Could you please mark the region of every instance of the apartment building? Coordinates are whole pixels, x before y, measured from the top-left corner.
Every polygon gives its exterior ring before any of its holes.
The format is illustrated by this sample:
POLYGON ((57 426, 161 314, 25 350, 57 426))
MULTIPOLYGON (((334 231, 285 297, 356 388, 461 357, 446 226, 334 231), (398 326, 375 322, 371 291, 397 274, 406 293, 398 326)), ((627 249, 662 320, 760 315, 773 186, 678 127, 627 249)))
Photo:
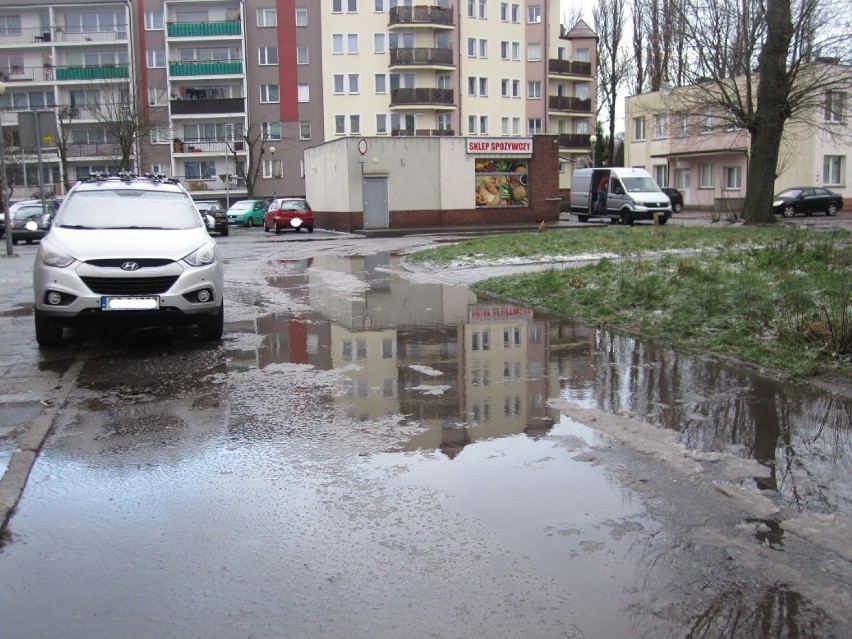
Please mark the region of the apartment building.
POLYGON ((305 193, 303 150, 340 137, 404 136, 526 137, 540 133, 558 134, 564 189, 570 182, 570 168, 587 160, 594 115, 595 34, 581 22, 568 32, 560 23, 560 0, 501 2, 494 0, 434 0, 428 6, 409 0, 158 0, 41 2, 21 0, 0 6, 0 80, 7 86, 0 107, 15 190, 13 200, 29 197, 40 182, 57 195, 93 171, 115 172, 118 167, 179 177, 196 199, 231 199, 305 193), (42 140, 41 150, 19 148, 18 112, 44 110, 55 113, 57 136, 42 140))
MULTIPOLYGON (((661 186, 673 186, 683 192, 686 206, 724 211, 739 211, 744 199, 751 148, 749 132, 735 126, 718 109, 701 105, 701 89, 697 85, 631 96, 626 99, 626 126, 625 162, 626 166, 646 168, 661 186)), ((852 186, 849 182, 848 158, 852 155, 852 131, 848 117, 846 92, 840 87, 849 86, 852 67, 828 62, 819 62, 833 65, 831 71, 847 78, 837 82, 838 89, 827 91, 810 115, 787 123, 782 139, 774 192, 797 186, 824 186, 841 194, 847 202, 852 201, 852 186)))

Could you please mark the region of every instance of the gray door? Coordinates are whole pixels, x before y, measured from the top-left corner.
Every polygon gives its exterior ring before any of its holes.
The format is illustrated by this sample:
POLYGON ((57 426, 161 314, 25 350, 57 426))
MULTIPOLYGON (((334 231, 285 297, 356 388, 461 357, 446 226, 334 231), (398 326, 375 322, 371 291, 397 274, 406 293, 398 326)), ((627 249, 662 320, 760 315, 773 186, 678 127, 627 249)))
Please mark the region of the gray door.
POLYGON ((363 204, 364 224, 364 229, 388 228, 389 224, 388 193, 387 177, 365 177, 363 180, 363 192, 364 200, 363 204))

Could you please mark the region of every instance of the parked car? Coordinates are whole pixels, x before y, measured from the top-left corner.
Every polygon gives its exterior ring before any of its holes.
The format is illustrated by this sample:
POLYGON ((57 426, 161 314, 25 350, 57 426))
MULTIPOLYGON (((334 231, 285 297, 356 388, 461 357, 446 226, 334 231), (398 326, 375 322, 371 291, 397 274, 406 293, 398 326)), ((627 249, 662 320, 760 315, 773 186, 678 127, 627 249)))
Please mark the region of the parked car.
POLYGON ((661 189, 669 198, 673 213, 679 213, 683 210, 684 201, 682 193, 677 189, 670 187, 661 187, 661 189))
POLYGON ((40 244, 33 267, 34 313, 36 339, 41 346, 61 344, 65 327, 195 325, 201 340, 220 340, 223 332, 223 269, 216 242, 209 235, 188 192, 176 179, 134 176, 113 177, 99 176, 78 181, 67 194, 64 204, 55 216, 51 230, 40 244))
POLYGON ((217 201, 197 201, 196 206, 200 212, 213 217, 214 221, 214 226, 213 231, 218 233, 223 236, 229 235, 229 227, 227 213, 223 206, 217 201))
MULTIPOLYGON (((14 207, 14 211, 10 210, 10 219, 12 231, 12 244, 16 244, 20 241, 24 241, 29 244, 36 240, 41 240, 46 234, 50 228, 55 211, 52 203, 47 201, 44 208, 39 200, 34 203, 29 203, 14 207)), ((3 216, 3 230, 5 236, 5 216, 3 216)))
POLYGON ((829 216, 834 216, 843 206, 843 199, 841 195, 821 187, 797 187, 787 189, 775 195, 772 208, 774 214, 780 214, 787 219, 798 213, 808 216, 815 212, 823 212, 829 216))
POLYGON ((264 216, 264 231, 268 232, 273 228, 277 234, 287 229, 292 229, 298 233, 301 228, 306 228, 308 233, 312 233, 314 228, 314 219, 311 207, 304 197, 287 197, 275 199, 264 216))
POLYGON ((229 225, 239 225, 249 227, 262 225, 265 214, 269 205, 265 200, 259 199, 247 199, 235 203, 227 210, 227 217, 229 225))
MULTIPOLYGON (((41 200, 37 199, 30 199, 11 204, 9 208, 10 214, 10 218, 14 220, 14 213, 23 207, 27 207, 37 205, 41 208, 41 200)), ((51 214, 58 210, 61 200, 53 199, 49 199, 45 201, 48 212, 51 214)), ((0 238, 5 237, 5 215, 0 206, 0 238)))

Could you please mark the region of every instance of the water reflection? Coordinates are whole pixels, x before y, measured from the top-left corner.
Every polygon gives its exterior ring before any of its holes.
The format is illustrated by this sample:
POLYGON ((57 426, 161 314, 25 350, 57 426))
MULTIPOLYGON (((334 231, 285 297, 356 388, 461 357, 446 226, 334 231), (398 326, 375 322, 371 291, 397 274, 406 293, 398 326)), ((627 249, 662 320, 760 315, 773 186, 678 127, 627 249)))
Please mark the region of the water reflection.
POLYGON ((778 491, 787 504, 802 510, 852 515, 852 482, 836 480, 850 477, 850 401, 697 358, 678 355, 671 350, 631 338, 534 315, 529 309, 478 298, 465 287, 417 283, 393 274, 399 258, 387 253, 358 257, 325 256, 296 262, 281 260, 271 282, 311 308, 309 313, 274 313, 257 319, 255 329, 260 338, 255 350, 229 353, 239 367, 239 361, 260 368, 282 362, 309 364, 320 370, 346 370, 345 392, 338 399, 354 419, 366 421, 401 413, 426 428, 404 445, 409 449, 440 449, 450 458, 476 440, 525 433, 533 438, 547 433, 558 417, 547 405, 547 398, 559 397, 578 404, 620 414, 633 414, 650 423, 682 433, 687 447, 702 451, 728 451, 760 461, 772 471, 762 487, 778 491))

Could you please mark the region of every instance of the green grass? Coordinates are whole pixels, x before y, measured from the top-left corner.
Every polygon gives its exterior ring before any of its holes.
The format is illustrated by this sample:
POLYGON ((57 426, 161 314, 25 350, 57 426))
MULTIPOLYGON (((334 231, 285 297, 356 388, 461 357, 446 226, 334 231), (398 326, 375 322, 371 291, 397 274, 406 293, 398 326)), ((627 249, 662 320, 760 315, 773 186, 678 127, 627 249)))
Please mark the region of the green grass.
POLYGON ((591 230, 490 236, 439 247, 408 256, 414 262, 452 267, 517 258, 541 261, 593 255, 599 258, 593 265, 488 279, 474 285, 474 290, 563 317, 634 334, 687 351, 716 354, 800 377, 829 374, 849 383, 852 377, 852 232, 740 227, 697 227, 607 228, 591 230))

